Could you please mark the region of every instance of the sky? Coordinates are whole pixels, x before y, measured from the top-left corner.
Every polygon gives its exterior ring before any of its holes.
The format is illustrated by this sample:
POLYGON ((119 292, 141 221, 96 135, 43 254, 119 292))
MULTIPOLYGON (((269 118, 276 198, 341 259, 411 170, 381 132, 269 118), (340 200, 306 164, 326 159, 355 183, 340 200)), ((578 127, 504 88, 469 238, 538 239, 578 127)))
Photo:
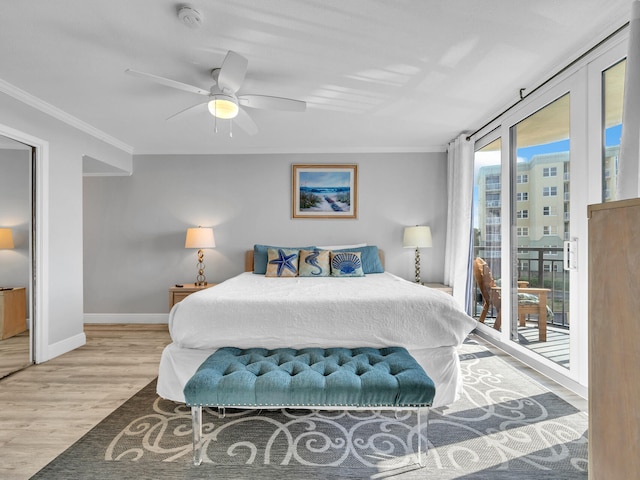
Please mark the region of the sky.
POLYGON ((351 173, 350 171, 326 172, 313 171, 309 172, 301 171, 299 174, 300 184, 301 186, 312 187, 350 187, 350 177, 351 173))

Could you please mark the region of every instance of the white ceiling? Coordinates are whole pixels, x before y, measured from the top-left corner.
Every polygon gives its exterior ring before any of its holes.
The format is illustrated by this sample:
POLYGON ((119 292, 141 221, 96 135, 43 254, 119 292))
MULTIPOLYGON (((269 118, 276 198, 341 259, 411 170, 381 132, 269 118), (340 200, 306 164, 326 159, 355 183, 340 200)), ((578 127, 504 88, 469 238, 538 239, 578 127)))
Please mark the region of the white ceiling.
POLYGON ((531 88, 628 21, 632 0, 226 0, 194 0, 189 4, 203 14, 203 27, 191 30, 177 19, 178 2, 167 0, 1 0, 0 5, 0 79, 129 145, 134 153, 235 153, 258 152, 423 151, 443 150, 447 142, 463 131, 472 131, 519 98, 519 88, 531 88), (260 131, 252 137, 235 127, 230 139, 227 121, 219 121, 219 133, 213 132, 213 118, 207 112, 166 122, 165 118, 202 100, 201 96, 150 83, 123 73, 129 67, 208 89, 212 84, 210 69, 220 66, 229 49, 249 59, 248 73, 240 92, 289 97, 309 102, 306 113, 250 111, 260 131))

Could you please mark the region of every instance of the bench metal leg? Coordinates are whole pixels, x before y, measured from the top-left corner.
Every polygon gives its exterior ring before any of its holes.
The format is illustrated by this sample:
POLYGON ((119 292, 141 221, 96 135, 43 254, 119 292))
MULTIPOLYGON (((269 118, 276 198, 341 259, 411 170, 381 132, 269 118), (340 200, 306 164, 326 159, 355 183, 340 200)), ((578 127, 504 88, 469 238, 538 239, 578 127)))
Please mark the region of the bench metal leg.
POLYGON ((421 422, 422 412, 424 412, 426 421, 425 422, 425 438, 426 442, 425 449, 425 455, 428 451, 428 418, 429 408, 423 408, 425 409, 418 408, 417 411, 418 451, 418 462, 421 468, 425 466, 423 459, 422 450, 422 427, 421 422))
POLYGON ((192 406, 191 409, 192 420, 193 440, 193 459, 194 465, 200 465, 202 462, 202 406, 192 406))

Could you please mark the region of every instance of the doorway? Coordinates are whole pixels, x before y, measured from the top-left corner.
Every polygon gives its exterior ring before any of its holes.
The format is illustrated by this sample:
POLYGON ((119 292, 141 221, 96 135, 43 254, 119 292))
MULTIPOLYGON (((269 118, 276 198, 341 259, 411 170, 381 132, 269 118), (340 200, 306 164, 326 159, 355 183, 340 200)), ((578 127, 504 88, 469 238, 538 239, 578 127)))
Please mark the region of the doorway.
POLYGON ((34 147, 4 136, 0 136, 0 219, 0 379, 32 364, 34 360, 34 338, 33 333, 35 324, 34 291, 34 270, 35 180, 36 156, 34 147))

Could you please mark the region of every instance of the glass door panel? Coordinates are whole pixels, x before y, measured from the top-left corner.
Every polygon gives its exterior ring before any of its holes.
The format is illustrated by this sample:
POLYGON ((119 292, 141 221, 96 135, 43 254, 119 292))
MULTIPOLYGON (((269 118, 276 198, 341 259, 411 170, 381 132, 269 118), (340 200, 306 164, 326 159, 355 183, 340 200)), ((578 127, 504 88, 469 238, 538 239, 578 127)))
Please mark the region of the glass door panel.
MULTIPOLYGON (((501 234, 502 217, 501 208, 501 171, 502 167, 501 152, 502 144, 501 139, 497 138, 486 145, 476 150, 474 157, 474 184, 472 218, 473 238, 473 264, 476 269, 476 262, 485 262, 487 266, 486 272, 491 273, 498 282, 501 269, 501 247, 502 243, 501 234)), ((489 281, 484 282, 478 277, 478 273, 474 271, 473 282, 474 301, 472 303, 472 316, 490 327, 494 327, 497 315, 497 310, 490 300, 491 291, 489 281)))
POLYGON ((511 224, 513 252, 514 277, 511 282, 512 295, 511 336, 512 340, 567 368, 570 360, 569 316, 569 272, 564 271, 563 242, 570 239, 570 95, 566 94, 512 127, 516 158, 512 158, 512 209, 511 224))
POLYGON ((618 169, 618 161, 622 130, 623 107, 626 59, 607 69, 602 73, 603 93, 603 144, 602 167, 602 201, 607 202, 615 199, 616 182, 618 169))

